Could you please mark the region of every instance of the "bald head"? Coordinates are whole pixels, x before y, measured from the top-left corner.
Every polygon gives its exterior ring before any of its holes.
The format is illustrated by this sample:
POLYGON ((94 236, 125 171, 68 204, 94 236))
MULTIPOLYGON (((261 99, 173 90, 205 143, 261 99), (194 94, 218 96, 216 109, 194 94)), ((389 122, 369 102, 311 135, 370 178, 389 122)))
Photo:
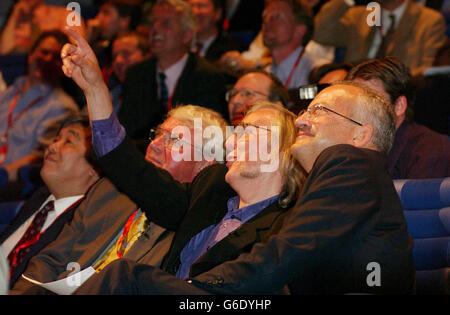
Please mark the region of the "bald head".
POLYGON ((357 83, 342 81, 325 89, 314 98, 309 107, 307 112, 300 114, 296 121, 299 132, 295 143, 292 147, 293 154, 306 170, 309 171, 320 153, 328 147, 339 144, 349 144, 357 147, 371 149, 386 153, 390 150, 395 130, 395 116, 388 102, 382 97, 365 86, 357 83))

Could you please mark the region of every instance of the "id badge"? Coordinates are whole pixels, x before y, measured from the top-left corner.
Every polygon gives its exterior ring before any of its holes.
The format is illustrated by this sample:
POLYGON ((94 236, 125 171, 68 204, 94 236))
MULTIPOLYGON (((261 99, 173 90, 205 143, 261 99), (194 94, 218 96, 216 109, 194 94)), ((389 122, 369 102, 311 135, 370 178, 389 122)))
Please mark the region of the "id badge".
POLYGON ((6 160, 6 156, 8 151, 8 145, 5 143, 1 143, 0 146, 0 166, 4 165, 4 164, 6 160))

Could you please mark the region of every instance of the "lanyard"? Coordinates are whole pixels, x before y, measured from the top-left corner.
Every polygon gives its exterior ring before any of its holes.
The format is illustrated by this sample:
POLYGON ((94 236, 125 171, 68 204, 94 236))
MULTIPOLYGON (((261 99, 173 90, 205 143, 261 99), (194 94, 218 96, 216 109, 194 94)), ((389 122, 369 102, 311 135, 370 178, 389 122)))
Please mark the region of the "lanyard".
POLYGON ((15 122, 21 118, 23 114, 27 111, 33 106, 44 98, 43 96, 40 96, 31 101, 22 111, 17 114, 14 120, 12 119, 14 108, 16 107, 19 95, 21 91, 17 90, 13 99, 10 107, 8 113, 7 128, 2 138, 2 142, 6 142, 7 137, 8 139, 9 132, 15 122))
POLYGON ((123 255, 120 251, 123 241, 127 235, 134 220, 137 214, 140 209, 137 209, 130 217, 127 221, 124 227, 124 229, 122 235, 119 240, 117 244, 117 247, 116 252, 118 257, 122 259, 123 255))
MULTIPOLYGON (((14 265, 17 259, 17 256, 21 249, 26 248, 33 245, 38 241, 41 236, 41 235, 45 233, 47 229, 38 234, 32 239, 22 244, 14 249, 14 253, 13 257, 11 261, 11 265, 14 265)), ((85 199, 85 196, 82 197, 76 201, 55 219, 55 221, 62 215, 78 205, 79 203, 85 199)))
POLYGON ((285 85, 284 85, 286 89, 287 89, 289 85, 293 75, 295 71, 298 66, 301 59, 305 51, 304 47, 302 51, 297 58, 295 63, 286 81, 285 85))

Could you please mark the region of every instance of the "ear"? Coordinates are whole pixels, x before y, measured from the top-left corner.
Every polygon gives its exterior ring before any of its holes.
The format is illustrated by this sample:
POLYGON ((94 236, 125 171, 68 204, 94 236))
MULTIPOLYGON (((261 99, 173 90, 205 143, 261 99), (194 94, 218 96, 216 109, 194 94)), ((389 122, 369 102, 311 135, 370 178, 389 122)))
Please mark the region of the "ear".
POLYGON ((373 126, 369 125, 362 125, 364 126, 355 127, 355 132, 354 130, 353 138, 351 144, 356 147, 363 148, 367 148, 371 147, 371 142, 373 135, 373 126))
POLYGON ((190 30, 186 30, 183 32, 183 36, 182 40, 184 44, 188 46, 192 42, 193 36, 193 32, 190 30))
POLYGON ((295 26, 295 35, 297 39, 301 42, 303 42, 303 38, 305 35, 307 31, 307 26, 303 24, 302 24, 295 26))
POLYGON ((129 16, 125 16, 127 17, 121 17, 119 20, 120 29, 123 31, 127 30, 129 27, 129 23, 130 25, 131 17, 129 16))
POLYGON ((216 23, 220 21, 221 20, 223 11, 222 8, 219 8, 215 10, 215 14, 214 19, 216 23))
POLYGON ((397 117, 397 118, 402 117, 404 116, 407 108, 407 101, 406 96, 402 95, 396 99, 396 100, 394 104, 394 110, 397 117))

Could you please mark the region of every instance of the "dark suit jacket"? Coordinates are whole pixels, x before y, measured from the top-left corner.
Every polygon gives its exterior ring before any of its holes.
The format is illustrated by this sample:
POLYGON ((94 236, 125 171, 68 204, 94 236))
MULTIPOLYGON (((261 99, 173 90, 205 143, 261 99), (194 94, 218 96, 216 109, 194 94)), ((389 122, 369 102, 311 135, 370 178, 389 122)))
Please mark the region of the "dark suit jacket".
MULTIPOLYGON (((412 256, 412 239, 407 232, 400 201, 385 168, 386 164, 385 158, 378 152, 366 149, 362 150, 348 145, 337 145, 324 150, 317 159, 308 177, 296 206, 287 212, 283 225, 277 234, 252 246, 249 253, 223 263, 195 277, 190 284, 152 267, 137 264, 124 260, 111 264, 100 277, 90 280, 78 293, 83 294, 92 293, 203 294, 208 292, 218 294, 273 294, 288 284, 293 294, 329 293, 338 294, 347 293, 412 293, 414 288, 415 274, 412 256), (378 263, 380 286, 373 286, 367 279, 374 280, 370 263, 378 263)), ((195 263, 201 267, 201 259, 195 263)), ((205 271, 213 264, 205 265, 205 271)))
MULTIPOLYGON (((146 162, 136 149, 132 147, 126 138, 119 147, 100 159, 103 168, 114 183, 134 200, 143 209, 153 209, 147 213, 147 217, 157 224, 170 230, 177 230, 169 253, 162 267, 175 274, 180 264, 179 257, 182 250, 192 237, 210 225, 219 223, 227 211, 227 201, 238 194, 225 182, 226 166, 222 164, 216 164, 202 171, 190 185, 179 184, 166 172, 146 162), (115 167, 121 164, 125 167, 115 167)), ((195 262, 191 269, 191 274, 196 275, 224 261, 236 258, 240 253, 248 251, 254 243, 265 240, 278 229, 286 210, 275 203, 265 209, 246 223, 240 228, 217 244, 195 262)))
POLYGON ((241 52, 246 49, 244 44, 236 40, 230 36, 222 33, 217 36, 217 37, 211 44, 208 48, 204 57, 206 59, 211 62, 217 62, 223 54, 229 51, 237 50, 237 51, 241 52))
MULTIPOLYGON (((125 128, 128 134, 134 139, 147 139, 151 128, 153 128, 162 123, 164 119, 165 111, 159 104, 158 97, 158 90, 156 78, 157 64, 157 58, 151 58, 135 65, 128 70, 126 79, 123 88, 123 102, 120 110, 118 116, 121 123, 125 128)), ((181 104, 186 105, 190 104, 202 106, 212 109, 223 115, 226 120, 228 116, 227 106, 225 101, 226 83, 226 78, 218 69, 204 59, 189 52, 188 60, 175 88, 172 103, 173 107, 181 104)))
MULTIPOLYGON (((52 243, 43 248, 40 252, 30 259, 28 266, 22 273, 31 278, 43 282, 49 282, 66 277, 73 270, 67 270, 68 263, 77 262, 82 270, 92 265, 102 252, 110 245, 114 238, 121 230, 129 217, 136 209, 136 205, 124 195, 117 191, 108 179, 102 178, 95 184, 91 188, 83 201, 78 207, 71 221, 63 227, 61 232, 52 243)), ((27 291, 32 287, 31 283, 24 279, 19 279, 12 290, 12 294, 31 293, 38 293, 27 291)))
POLYGON ((282 228, 266 245, 258 244, 253 247, 250 255, 242 255, 236 260, 225 263, 195 278, 197 285, 211 292, 218 293, 270 293, 288 283, 293 294, 324 293, 328 294, 357 293, 386 293, 404 294, 413 292, 415 280, 415 273, 412 255, 412 239, 407 232, 401 204, 392 182, 386 171, 386 158, 378 152, 366 149, 362 150, 348 145, 338 145, 326 149, 319 155, 308 177, 296 206, 288 215, 282 228), (380 286, 372 286, 367 282, 368 278, 372 279, 370 262, 376 262, 380 268, 380 286))
MULTIPOLYGON (((17 268, 15 272, 11 275, 10 284, 11 288, 24 271, 30 259, 38 253, 43 248, 54 240, 60 233, 65 223, 72 219, 76 207, 73 207, 71 210, 64 213, 58 217, 46 231, 42 234, 37 242, 33 245, 23 261, 17 268)), ((28 201, 24 204, 14 220, 6 230, 4 231, 0 237, 0 243, 2 243, 17 229, 34 213, 39 209, 44 201, 49 197, 50 193, 46 187, 43 187, 32 195, 28 201)))

